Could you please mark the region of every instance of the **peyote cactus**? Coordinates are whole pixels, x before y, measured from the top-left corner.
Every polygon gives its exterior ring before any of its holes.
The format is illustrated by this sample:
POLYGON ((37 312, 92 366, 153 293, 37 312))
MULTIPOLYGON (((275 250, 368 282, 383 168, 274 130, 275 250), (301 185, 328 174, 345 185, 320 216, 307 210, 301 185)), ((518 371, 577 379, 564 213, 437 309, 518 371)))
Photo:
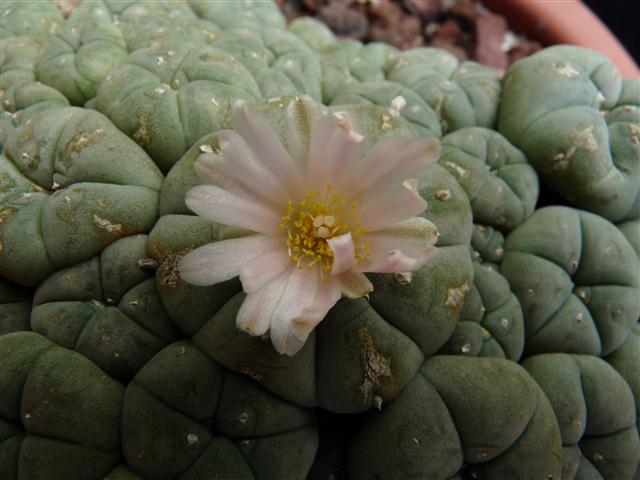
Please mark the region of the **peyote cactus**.
POLYGON ((170 345, 157 354, 144 366, 127 386, 122 407, 122 448, 124 456, 133 470, 144 478, 163 479, 245 479, 302 478, 309 469, 317 448, 317 434, 313 412, 290 404, 265 391, 250 379, 224 370, 186 340, 170 345))
POLYGON ((498 76, 490 69, 472 62, 464 62, 460 64, 454 56, 444 50, 429 48, 416 48, 399 55, 387 65, 387 79, 409 87, 434 109, 440 119, 443 135, 467 127, 477 126, 491 129, 495 126, 501 86, 498 76))
POLYGON ((499 231, 490 226, 486 226, 481 224, 474 224, 471 241, 472 253, 474 259, 480 263, 493 266, 497 269, 497 265, 501 262, 504 254, 504 235, 499 231))
POLYGON ((521 149, 546 183, 577 207, 589 210, 615 222, 640 217, 640 146, 638 123, 640 99, 640 84, 636 81, 623 82, 614 66, 607 58, 587 49, 568 46, 559 46, 544 50, 512 66, 505 75, 498 128, 516 146, 521 149))
POLYGON ((195 480, 544 479, 631 480, 640 473, 638 450, 640 273, 640 156, 638 148, 640 83, 621 79, 602 55, 573 47, 553 47, 512 66, 505 76, 437 49, 417 48, 402 52, 389 45, 341 39, 315 20, 300 18, 287 25, 274 0, 142 0, 6 0, 0 8, 0 474, 1 480, 195 480))
POLYGON ((151 271, 140 267, 148 258, 146 254, 147 235, 132 235, 117 240, 102 251, 100 255, 70 267, 59 270, 43 281, 35 293, 31 315, 31 329, 58 344, 81 353, 116 379, 129 380, 158 350, 181 337, 177 329, 162 307, 151 271))
POLYGON ((522 305, 526 332, 525 351, 527 355, 548 352, 580 353, 600 356, 609 354, 621 345, 640 315, 640 263, 634 250, 622 233, 605 219, 594 214, 565 207, 547 207, 537 211, 529 220, 516 229, 507 237, 504 256, 500 268, 522 305))
POLYGON ((474 283, 467 296, 461 311, 460 320, 455 330, 443 348, 443 353, 503 358, 518 361, 523 352, 525 336, 525 330, 520 303, 511 291, 507 280, 503 277, 489 265, 484 265, 474 262, 474 283))
POLYGON ((17 128, 3 149, 1 170, 3 189, 2 222, 0 229, 3 247, 0 251, 0 273, 10 279, 26 285, 35 286, 53 271, 89 258, 120 237, 149 230, 156 219, 158 193, 163 177, 153 163, 135 143, 120 132, 104 116, 94 111, 67 107, 49 109, 17 128))
POLYGON ((538 180, 535 172, 522 153, 496 132, 478 127, 471 127, 461 129, 444 137, 442 141, 443 149, 439 163, 455 176, 471 200, 474 221, 497 229, 509 231, 525 221, 533 213, 538 197, 538 180))
POLYGON ((0 447, 0 472, 3 478, 12 478, 20 471, 20 478, 65 478, 73 472, 76 478, 99 479, 119 464, 120 454, 119 426, 124 392, 124 386, 107 376, 88 359, 77 353, 56 346, 45 338, 33 332, 16 332, 0 336, 0 388, 3 393, 0 397, 0 422, 3 432, 0 447))
POLYGON ((394 402, 381 412, 372 413, 370 417, 351 439, 349 455, 349 473, 355 479, 374 478, 397 479, 409 478, 451 479, 458 473, 473 478, 561 478, 561 438, 557 423, 553 420, 553 410, 542 390, 524 370, 513 362, 499 359, 437 356, 426 361, 412 381, 394 402))
MULTIPOLYGON (((431 355, 442 345, 454 327, 465 293, 470 288, 471 273, 468 245, 471 227, 469 206, 465 195, 450 175, 435 165, 428 174, 420 176, 420 193, 431 202, 427 217, 439 226, 439 254, 421 270, 405 277, 371 276, 373 288, 370 307, 365 301, 339 304, 321 325, 317 335, 309 339, 301 352, 291 360, 283 360, 265 343, 242 334, 233 324, 244 295, 239 293, 240 285, 232 280, 214 287, 193 287, 179 278, 178 264, 181 257, 198 245, 227 238, 225 231, 205 220, 179 215, 163 215, 150 235, 150 254, 160 263, 157 276, 160 295, 172 318, 200 349, 228 368, 251 375, 277 394, 303 405, 320 405, 329 410, 343 412, 361 411, 380 401, 389 401, 411 377, 426 355, 431 355), (424 302, 416 293, 429 288, 435 301, 424 302), (178 229, 190 233, 176 239, 172 233, 178 229), (338 342, 337 332, 341 330, 351 332, 338 342), (247 348, 253 352, 254 359, 246 357, 247 348), (291 385, 291 378, 299 378, 300 382, 291 385), (358 365, 353 365, 352 358, 357 358, 358 365), (371 362, 382 362, 378 368, 371 362)), ((289 151, 293 152, 307 141, 314 119, 321 118, 322 108, 309 98, 283 98, 280 103, 265 102, 257 108, 277 130, 289 151)), ((200 182, 191 172, 198 151, 217 151, 220 141, 213 136, 198 143, 168 174, 162 202, 164 212, 185 213, 184 193, 189 187, 188 181, 200 182)), ((383 109, 358 106, 352 115, 355 130, 368 132, 372 138, 393 138, 394 131, 380 129, 379 123, 364 120, 384 113, 383 109)), ((399 118, 394 120, 399 131, 411 133, 410 127, 399 118)))
POLYGON ((0 335, 16 331, 22 331, 29 330, 30 322, 31 306, 33 298, 33 293, 32 289, 23 287, 12 282, 3 277, 0 277, 0 335))
POLYGON ((251 99, 259 98, 261 94, 255 79, 242 64, 227 52, 205 44, 185 45, 168 48, 144 48, 132 53, 127 60, 109 73, 100 87, 95 100, 95 107, 113 121, 115 125, 143 147, 163 171, 168 171, 190 146, 205 134, 228 127, 228 110, 233 100, 238 98, 251 99))
POLYGON ((543 354, 526 359, 523 363, 524 367, 540 386, 549 398, 560 427, 563 446, 563 478, 571 479, 588 478, 631 478, 640 460, 640 441, 635 421, 636 417, 634 399, 631 390, 622 377, 603 360, 590 356, 559 354, 543 354))

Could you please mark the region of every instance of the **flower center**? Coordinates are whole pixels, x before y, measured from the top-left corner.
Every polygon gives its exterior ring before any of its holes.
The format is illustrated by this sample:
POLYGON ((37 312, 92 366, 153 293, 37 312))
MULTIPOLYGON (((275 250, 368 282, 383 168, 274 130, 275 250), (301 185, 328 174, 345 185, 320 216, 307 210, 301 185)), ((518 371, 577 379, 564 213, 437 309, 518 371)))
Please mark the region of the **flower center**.
POLYGON ((286 243, 290 258, 297 263, 298 268, 311 267, 316 264, 320 265, 322 278, 331 271, 333 264, 333 252, 327 240, 350 232, 355 246, 355 256, 357 264, 370 255, 369 242, 363 241, 360 237, 368 231, 360 224, 357 214, 357 204, 353 202, 349 203, 343 196, 335 192, 329 184, 323 192, 312 190, 308 191, 303 199, 296 201, 289 201, 281 222, 278 226, 287 231, 287 238, 286 243))

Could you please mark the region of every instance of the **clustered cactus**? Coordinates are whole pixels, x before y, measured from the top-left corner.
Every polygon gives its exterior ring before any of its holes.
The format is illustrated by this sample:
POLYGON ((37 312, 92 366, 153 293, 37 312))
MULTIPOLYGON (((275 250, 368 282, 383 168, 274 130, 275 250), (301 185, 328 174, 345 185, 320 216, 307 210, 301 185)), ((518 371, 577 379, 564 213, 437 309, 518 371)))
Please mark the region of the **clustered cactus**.
POLYGON ((596 52, 572 46, 550 47, 511 66, 502 78, 489 69, 428 47, 401 52, 387 44, 340 40, 316 20, 298 19, 287 25, 273 1, 136 0, 6 1, 0 11, 0 478, 26 480, 269 479, 638 479, 640 470, 640 80, 623 80, 610 61, 596 52), (252 299, 254 283, 274 273, 235 266, 227 276, 215 272, 230 259, 218 258, 195 276, 215 273, 216 283, 193 281, 200 252, 248 241, 263 219, 248 224, 240 219, 255 206, 230 202, 227 214, 212 215, 201 205, 216 205, 218 184, 272 206, 263 177, 288 189, 292 169, 265 173, 259 161, 275 152, 299 166, 323 157, 318 173, 344 179, 352 165, 378 153, 379 208, 394 222, 368 230, 357 222, 378 213, 355 201, 368 173, 365 167, 331 202, 319 194, 307 211, 302 197, 281 213, 292 276, 317 267, 320 276, 308 297, 305 284, 290 280, 284 292, 252 299), (262 312, 279 312, 281 296, 294 314, 261 319, 262 312), (392 182, 403 180, 396 207, 409 213, 396 219, 392 182), (244 176, 230 167, 236 161, 257 174, 244 176), (407 172, 383 168, 386 161, 405 165, 407 172), (251 300, 254 316, 239 321, 251 300), (339 216, 343 198, 350 217, 339 216), (307 251, 295 243, 298 230, 307 251), (215 192, 196 200, 194 192, 215 192))

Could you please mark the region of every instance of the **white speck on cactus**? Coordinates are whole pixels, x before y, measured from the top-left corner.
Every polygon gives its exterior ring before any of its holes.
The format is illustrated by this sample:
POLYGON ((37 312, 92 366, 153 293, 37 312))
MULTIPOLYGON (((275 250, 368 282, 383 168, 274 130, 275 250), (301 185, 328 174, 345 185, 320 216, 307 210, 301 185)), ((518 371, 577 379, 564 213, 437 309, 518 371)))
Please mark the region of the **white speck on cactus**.
MULTIPOLYGON (((211 221, 253 232, 238 238, 230 238, 202 246, 184 256, 179 265, 180 278, 195 285, 212 285, 238 276, 247 295, 236 317, 237 327, 256 337, 267 333, 278 352, 293 355, 301 349, 309 334, 341 297, 356 298, 367 296, 374 288, 364 272, 410 272, 419 268, 436 254, 437 228, 428 220, 417 216, 428 206, 418 193, 414 176, 438 160, 440 143, 433 139, 384 138, 372 147, 367 146, 345 112, 322 116, 308 129, 300 129, 298 135, 308 135, 293 142, 308 145, 305 157, 300 159, 291 156, 273 129, 262 116, 248 108, 245 102, 236 102, 231 111, 232 130, 218 133, 219 151, 202 153, 195 165, 197 173, 207 184, 194 187, 187 193, 186 204, 195 213, 211 221)), ((459 289, 463 298, 468 288, 466 284, 459 289)))
POLYGON ((566 62, 562 62, 557 64, 553 64, 553 67, 556 73, 557 73, 568 78, 574 78, 580 76, 580 72, 573 67, 570 63, 566 62))
POLYGON ((444 164, 448 169, 448 170, 456 175, 460 178, 464 178, 468 176, 469 176, 469 174, 468 170, 457 164, 451 161, 445 161, 444 164))
POLYGON ((388 110, 389 114, 393 117, 400 117, 400 110, 404 108, 407 104, 406 100, 403 96, 399 95, 392 100, 390 106, 388 110))

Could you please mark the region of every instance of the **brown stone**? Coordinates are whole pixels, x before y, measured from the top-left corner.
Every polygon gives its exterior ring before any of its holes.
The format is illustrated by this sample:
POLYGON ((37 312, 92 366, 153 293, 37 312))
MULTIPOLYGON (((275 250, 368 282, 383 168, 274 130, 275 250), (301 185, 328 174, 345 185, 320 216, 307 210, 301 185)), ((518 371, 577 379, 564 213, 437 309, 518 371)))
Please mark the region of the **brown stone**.
POLYGON ((324 22, 337 35, 363 40, 369 34, 369 22, 366 16, 363 12, 350 8, 348 4, 344 2, 331 2, 320 9, 318 15, 318 20, 324 22))
POLYGON ((508 51, 508 59, 509 65, 542 49, 542 45, 538 42, 529 40, 525 40, 518 43, 508 51))
POLYGON ((487 11, 479 11, 475 19, 475 41, 476 43, 473 57, 475 61, 500 71, 506 70, 508 64, 508 58, 502 47, 507 31, 507 23, 505 18, 500 15, 493 14, 487 11))
POLYGON ((443 8, 443 4, 442 0, 405 0, 403 2, 405 9, 422 20, 423 22, 428 23, 434 21, 440 14, 443 8))

